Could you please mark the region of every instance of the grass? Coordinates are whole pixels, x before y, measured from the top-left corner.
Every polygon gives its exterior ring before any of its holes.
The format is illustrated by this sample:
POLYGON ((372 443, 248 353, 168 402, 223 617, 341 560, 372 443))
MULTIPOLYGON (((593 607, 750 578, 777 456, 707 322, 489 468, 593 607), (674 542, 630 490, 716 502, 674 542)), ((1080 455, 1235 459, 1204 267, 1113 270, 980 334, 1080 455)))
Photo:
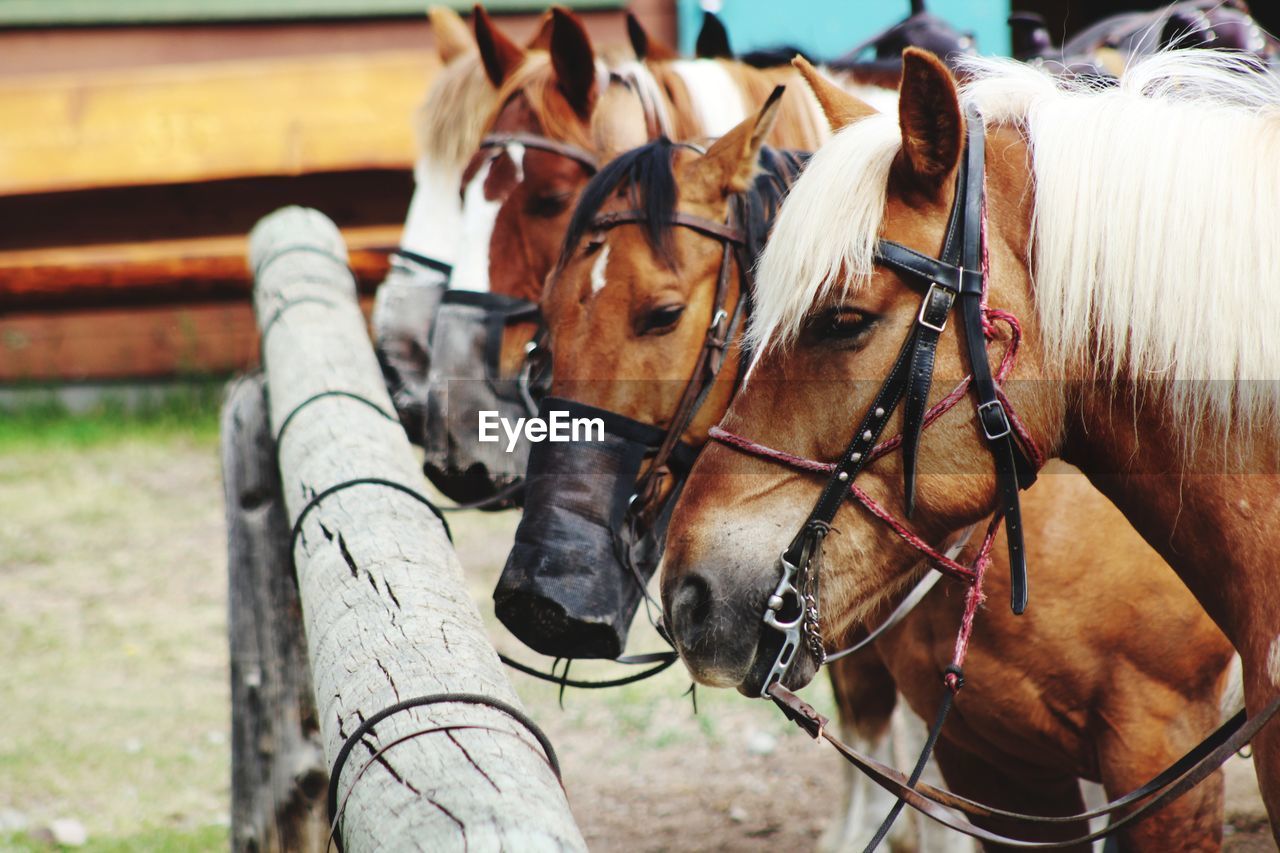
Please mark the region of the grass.
MULTIPOLYGON (((200 853, 204 851, 222 851, 228 848, 228 828, 219 826, 209 826, 193 829, 152 828, 143 830, 135 834, 111 838, 90 838, 86 844, 74 849, 91 853, 200 853)), ((71 849, 23 834, 0 835, 0 853, 46 853, 46 851, 71 849)))
POLYGON ((216 440, 223 385, 222 380, 199 380, 172 388, 134 403, 128 403, 123 395, 105 394, 101 400, 85 412, 72 412, 52 394, 47 397, 34 396, 15 407, 0 411, 0 453, 63 447, 88 448, 130 440, 163 440, 183 437, 203 442, 216 440))

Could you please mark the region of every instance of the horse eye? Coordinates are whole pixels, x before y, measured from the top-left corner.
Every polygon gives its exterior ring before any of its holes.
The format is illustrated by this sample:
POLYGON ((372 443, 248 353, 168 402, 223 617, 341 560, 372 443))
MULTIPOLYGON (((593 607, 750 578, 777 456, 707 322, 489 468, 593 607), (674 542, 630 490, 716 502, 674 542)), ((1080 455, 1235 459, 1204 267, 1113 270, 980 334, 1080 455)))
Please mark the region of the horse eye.
POLYGON ((531 216, 546 218, 557 216, 568 208, 572 196, 572 192, 562 192, 531 196, 526 203, 526 212, 531 216))
POLYGON ((640 329, 640 334, 664 334, 672 331, 680 319, 685 309, 684 305, 677 304, 658 307, 648 312, 643 319, 640 329))
POLYGON ((848 306, 837 306, 821 313, 810 324, 810 332, 817 341, 838 344, 851 344, 857 342, 876 323, 877 317, 854 309, 848 306))

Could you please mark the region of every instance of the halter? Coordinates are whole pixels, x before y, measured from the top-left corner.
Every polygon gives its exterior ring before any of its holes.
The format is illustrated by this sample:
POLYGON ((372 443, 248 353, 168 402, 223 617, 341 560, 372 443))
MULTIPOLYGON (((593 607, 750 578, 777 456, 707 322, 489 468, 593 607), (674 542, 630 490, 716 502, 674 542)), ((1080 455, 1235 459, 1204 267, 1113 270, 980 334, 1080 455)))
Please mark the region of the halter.
POLYGON ((964 679, 962 669, 992 545, 1001 520, 1005 519, 1011 566, 1013 611, 1021 614, 1027 603, 1026 572, 1018 498, 1018 489, 1030 486, 1045 459, 999 387, 1012 368, 1020 339, 1020 325, 1012 314, 985 306, 986 267, 983 140, 981 117, 972 111, 967 117, 966 150, 957 176, 956 193, 940 259, 933 259, 894 242, 879 240, 875 260, 927 287, 916 321, 894 365, 838 463, 824 463, 770 448, 715 426, 709 436, 738 450, 806 471, 827 473, 831 476, 807 521, 780 559, 783 575, 768 604, 763 622, 783 634, 784 643, 760 691, 813 738, 826 740, 873 781, 899 799, 865 850, 875 850, 905 803, 945 826, 986 843, 1026 849, 1060 848, 1101 839, 1153 813, 1205 779, 1280 712, 1280 696, 1248 718, 1243 710, 1169 767, 1132 792, 1078 815, 1045 817, 1001 810, 919 782, 920 776, 964 679), (846 494, 851 495, 913 547, 928 556, 940 571, 970 583, 952 662, 945 670, 946 691, 922 753, 909 777, 855 751, 831 734, 828 720, 780 683, 804 635, 820 664, 826 658, 818 628, 817 585, 822 543, 846 494), (980 427, 995 461, 999 504, 971 566, 955 561, 956 548, 943 555, 906 527, 852 482, 869 462, 902 447, 908 517, 913 505, 916 448, 921 430, 960 402, 972 391, 980 427), (972 373, 936 405, 925 411, 938 340, 957 299, 972 373), (977 820, 998 817, 1033 829, 1110 816, 1108 826, 1071 840, 1031 841, 1002 835, 950 814, 948 807, 977 820), (999 321, 1013 333, 994 377, 990 370, 985 347, 999 321), (905 396, 903 433, 876 445, 889 416, 905 396))
MULTIPOLYGON (((940 256, 936 259, 889 240, 878 241, 875 259, 926 289, 917 317, 895 362, 839 460, 833 465, 802 459, 717 428, 710 437, 738 450, 806 470, 829 472, 829 479, 807 520, 780 558, 782 575, 763 617, 764 624, 783 635, 783 644, 759 691, 765 697, 791 667, 802 640, 820 665, 825 659, 818 612, 819 563, 823 541, 839 508, 850 494, 907 541, 932 559, 941 570, 973 585, 971 607, 976 610, 981 576, 999 523, 1005 521, 1012 580, 1012 610, 1022 614, 1027 602, 1026 568, 1018 492, 1032 483, 1042 458, 1027 432, 1011 413, 987 361, 987 340, 994 320, 1008 324, 1015 333, 998 372, 1003 380, 1016 353, 1019 331, 1015 317, 985 307, 985 265, 984 141, 981 117, 974 111, 967 116, 965 152, 958 170, 955 195, 940 256), (921 430, 961 400, 967 390, 974 395, 979 423, 995 463, 999 504, 973 566, 964 566, 933 549, 856 486, 854 480, 870 461, 900 445, 903 455, 906 518, 914 513, 917 454, 921 430), (927 409, 938 343, 957 300, 972 374, 937 406, 927 409), (905 399, 902 436, 876 446, 891 414, 905 399)), ((957 641, 957 670, 968 642, 964 625, 957 641)), ((956 691, 962 679, 957 675, 947 682, 956 691)), ((965 625, 972 625, 967 606, 965 625)))

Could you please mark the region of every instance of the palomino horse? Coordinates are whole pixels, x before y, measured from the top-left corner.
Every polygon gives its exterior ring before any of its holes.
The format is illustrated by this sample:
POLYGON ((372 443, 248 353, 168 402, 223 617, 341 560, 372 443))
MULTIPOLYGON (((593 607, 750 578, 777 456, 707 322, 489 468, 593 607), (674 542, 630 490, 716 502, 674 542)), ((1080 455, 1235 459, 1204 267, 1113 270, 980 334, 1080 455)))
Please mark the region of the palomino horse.
MULTIPOLYGON (((1028 495, 1023 520, 1044 604, 1021 619, 995 607, 975 638, 966 669, 972 686, 959 709, 963 720, 944 731, 936 753, 945 776, 957 792, 1001 807, 1047 815, 1070 815, 1083 810, 1077 778, 1092 779, 1116 796, 1138 786, 1186 751, 1218 723, 1233 654, 1230 645, 1150 547, 1084 478, 1063 468, 1028 495), (1116 627, 1093 631, 1080 614, 1116 627)), ((777 202, 790 182, 784 156, 760 147, 774 112, 771 104, 701 153, 693 148, 654 142, 607 165, 579 198, 557 270, 549 278, 542 304, 552 343, 553 377, 547 408, 605 412, 610 429, 636 434, 646 427, 699 449, 728 406, 740 376, 732 319, 750 303, 751 270, 777 202), (691 396, 702 401, 695 411, 681 403, 691 396)), ((876 642, 876 648, 914 711, 932 717, 942 691, 941 674, 953 657, 952 631, 964 602, 943 582, 876 642)), ((1222 780, 1219 774, 1164 812, 1125 831, 1126 849, 1158 851, 1217 848, 1222 834, 1222 780)), ((577 501, 607 506, 618 485, 596 464, 586 479, 565 461, 601 452, 587 443, 535 450, 544 483, 531 481, 525 512, 537 517, 540 497, 568 487, 577 501)), ((684 625, 693 609, 682 607, 677 595, 670 624, 696 674, 714 673, 724 631, 741 630, 741 623, 684 625)), ((557 528, 567 543, 526 535, 525 545, 563 560, 562 548, 593 550, 577 530, 557 528)), ((894 697, 893 685, 862 683, 845 721, 894 697)), ((1007 564, 997 557, 988 587, 998 598, 1007 591, 1007 564)), ((1088 832, 1084 825, 1065 823, 1039 838, 1070 838, 1088 832)), ((679 471, 670 463, 665 488, 673 491, 679 471)), ((830 104, 836 96, 819 87, 820 101, 830 104)), ((620 493, 647 493, 630 481, 620 493)), ((993 820, 986 825, 1005 833, 1012 830, 993 820)))
MULTIPOLYGON (((962 97, 948 71, 929 54, 907 51, 897 118, 835 94, 828 110, 848 126, 815 155, 784 206, 761 263, 750 340, 758 350, 747 381, 694 467, 672 519, 661 590, 677 646, 699 650, 703 636, 716 636, 716 657, 694 651, 687 658, 696 679, 759 694, 779 662, 775 632, 764 623, 783 575, 805 592, 808 606, 796 622, 806 636, 842 637, 919 573, 920 548, 932 551, 955 531, 998 511, 1017 521, 1017 491, 1038 461, 1055 456, 1077 465, 1171 566, 1241 654, 1251 728, 1275 709, 1280 680, 1280 611, 1273 530, 1280 519, 1277 367, 1280 363, 1277 226, 1280 221, 1280 87, 1273 77, 1243 73, 1240 55, 1178 50, 1137 61, 1114 88, 1077 85, 1026 66, 989 60, 974 64, 962 97), (919 431, 923 405, 932 410, 910 467, 907 454, 873 446, 880 435, 919 431), (918 481, 910 525, 901 519, 913 470, 918 481), (898 356, 921 365, 919 372, 890 374, 898 356), (979 420, 959 404, 974 396, 979 420), (953 301, 962 311, 944 324, 953 301)), ((1092 601, 1102 578, 1081 566, 1067 603, 1042 589, 1031 608, 1071 607, 1081 632, 1124 638, 1137 630, 1134 613, 1155 611, 1145 594, 1098 613, 1092 601)), ((1280 725, 1259 732, 1253 759, 1275 827, 1280 813, 1280 725)), ((817 660, 803 642, 782 674, 783 685, 798 686, 811 678, 817 660)), ((948 572, 977 583, 982 566, 950 563, 948 572)), ((1013 569, 1022 560, 1020 526, 1008 530, 1013 569)), ((1010 649, 1002 665, 1023 667, 1023 649, 1010 649)), ((995 690, 1012 689, 1008 676, 992 675, 995 690)), ((1017 571, 1015 607, 1026 605, 1017 571)), ((1055 683, 1042 713, 1054 714, 1055 683)), ((1109 557, 1114 542, 1094 546, 1109 557)))

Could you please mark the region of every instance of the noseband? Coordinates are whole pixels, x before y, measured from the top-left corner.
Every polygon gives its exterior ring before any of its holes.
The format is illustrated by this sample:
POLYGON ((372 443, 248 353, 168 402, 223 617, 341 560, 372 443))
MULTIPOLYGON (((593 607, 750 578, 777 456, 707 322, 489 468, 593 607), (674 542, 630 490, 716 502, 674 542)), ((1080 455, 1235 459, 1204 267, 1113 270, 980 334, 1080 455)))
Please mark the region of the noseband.
MULTIPOLYGON (((1010 408, 989 367, 986 347, 993 319, 1008 323, 1015 333, 999 371, 1001 380, 1011 365, 1019 336, 1014 317, 985 307, 985 268, 984 135, 980 115, 968 114, 965 151, 958 170, 955 195, 940 256, 936 259, 883 238, 876 246, 876 260, 926 290, 917 317, 892 368, 839 460, 834 464, 802 459, 716 428, 710 437, 741 451, 803 469, 829 472, 829 479, 802 528, 780 557, 782 576, 762 618, 767 626, 783 634, 784 643, 760 689, 763 697, 786 675, 803 640, 819 665, 825 657, 818 612, 818 566, 823 542, 840 507, 851 494, 948 573, 977 586, 999 521, 1005 522, 1012 578, 1012 609, 1020 615, 1027 603, 1026 568, 1018 492, 1033 482, 1042 457, 1010 408), (999 505, 974 565, 965 567, 930 547, 857 488, 854 482, 870 461, 900 445, 903 455, 905 514, 909 519, 914 511, 917 450, 922 429, 962 399, 966 390, 973 393, 980 427, 995 461, 999 505), (957 300, 972 374, 934 409, 927 409, 939 339, 957 300), (904 404, 902 436, 876 446, 891 415, 900 403, 904 404)), ((959 676, 950 681, 958 689, 959 676)))

